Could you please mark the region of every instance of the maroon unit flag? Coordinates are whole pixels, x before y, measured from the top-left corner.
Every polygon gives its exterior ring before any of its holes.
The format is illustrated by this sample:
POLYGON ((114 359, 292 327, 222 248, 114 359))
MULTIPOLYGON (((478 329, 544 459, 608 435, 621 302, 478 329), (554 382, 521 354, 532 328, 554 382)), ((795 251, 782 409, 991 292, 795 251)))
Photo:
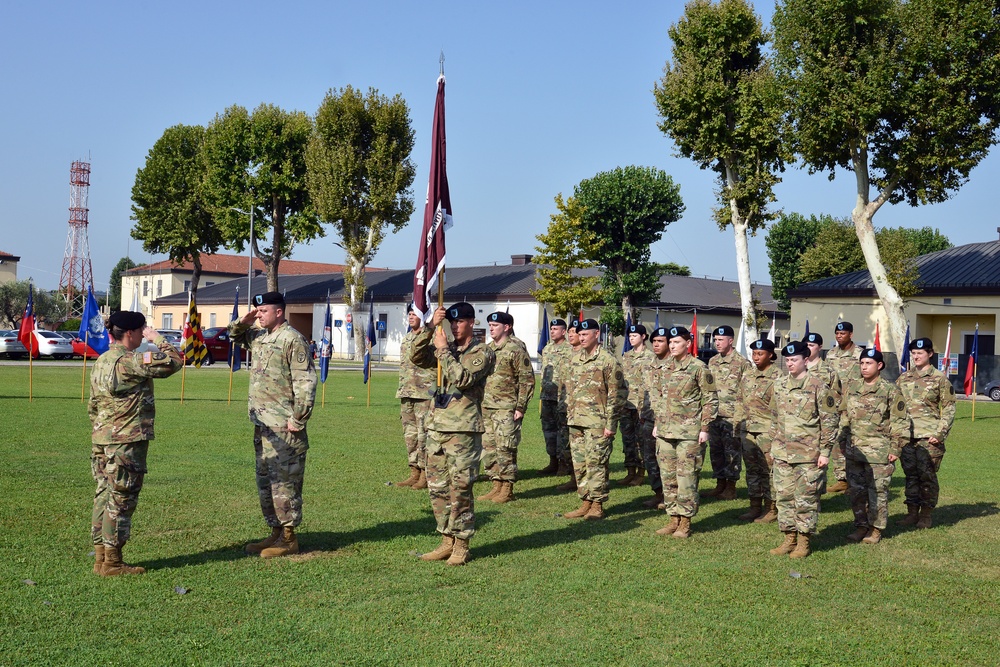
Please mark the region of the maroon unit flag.
POLYGON ((430 173, 425 206, 424 221, 414 279, 413 299, 416 312, 422 313, 424 321, 430 321, 436 306, 436 290, 445 267, 445 231, 452 226, 452 214, 446 169, 445 110, 445 76, 439 76, 433 123, 430 173))

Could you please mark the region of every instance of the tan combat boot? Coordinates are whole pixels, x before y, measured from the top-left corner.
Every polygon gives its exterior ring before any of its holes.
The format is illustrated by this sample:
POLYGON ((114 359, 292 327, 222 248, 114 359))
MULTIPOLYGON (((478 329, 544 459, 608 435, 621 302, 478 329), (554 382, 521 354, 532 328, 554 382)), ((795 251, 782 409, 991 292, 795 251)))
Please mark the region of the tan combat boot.
POLYGON ((589 512, 593 503, 589 500, 583 500, 581 506, 576 510, 568 512, 563 515, 564 518, 582 518, 589 512))
POLYGON ((619 484, 624 485, 629 485, 635 477, 636 471, 635 467, 630 466, 626 468, 627 472, 627 476, 618 482, 619 484))
POLYGON ((684 539, 690 537, 691 533, 691 517, 681 516, 677 530, 673 533, 672 537, 684 539))
POLYGON ((843 480, 838 480, 832 487, 828 487, 827 492, 829 494, 846 492, 848 490, 848 486, 847 482, 843 480))
POLYGON ((469 556, 469 543, 467 539, 456 538, 454 541, 453 549, 450 556, 447 561, 447 565, 452 566, 459 566, 464 565, 467 563, 469 556))
POLYGON ((739 520, 744 521, 753 521, 763 514, 763 498, 750 498, 750 507, 748 511, 738 517, 739 520))
POLYGON ((245 545, 245 552, 248 554, 260 554, 265 549, 272 546, 281 536, 281 527, 273 527, 270 536, 261 541, 245 545))
POLYGON ((570 473, 570 479, 566 482, 556 487, 556 490, 564 492, 576 491, 578 489, 576 479, 574 473, 570 473))
POLYGON ((777 547, 769 551, 773 555, 786 555, 791 553, 796 547, 796 531, 785 531, 783 542, 777 547))
POLYGON ((441 544, 431 552, 420 555, 420 559, 424 561, 436 561, 445 560, 452 556, 455 539, 449 535, 443 535, 441 544))
POLYGON ((736 480, 725 480, 725 486, 721 492, 716 496, 721 500, 737 500, 736 480))
POLYGON ((492 485, 491 490, 475 499, 481 501, 489 500, 493 500, 496 495, 500 492, 503 483, 499 480, 492 480, 492 485))
POLYGON ((105 548, 102 542, 101 544, 95 544, 94 546, 95 560, 92 573, 100 575, 102 573, 102 569, 105 557, 105 548))
POLYGON ((876 544, 880 541, 882 534, 881 530, 872 526, 867 536, 862 539, 862 542, 866 544, 876 544))
POLYGON ((704 498, 714 498, 719 496, 725 489, 727 485, 725 480, 721 478, 716 478, 716 486, 713 490, 704 492, 699 495, 704 498))
POLYGON ((654 532, 659 535, 664 536, 672 535, 678 528, 680 521, 680 517, 676 515, 671 515, 670 522, 663 527, 654 532))
POLYGON ((754 522, 761 523, 774 523, 777 519, 777 512, 776 503, 772 500, 768 500, 766 503, 766 512, 754 520, 754 522))
POLYGON ((915 525, 919 529, 928 529, 932 527, 932 517, 931 519, 932 508, 924 506, 919 507, 919 517, 915 525))
POLYGON ((420 490, 427 489, 428 487, 425 471, 426 470, 420 469, 418 479, 414 483, 411 488, 415 490, 420 490))
POLYGON ((513 492, 514 482, 503 481, 498 492, 491 498, 492 502, 499 504, 510 502, 516 500, 513 492))
POLYGON ((871 528, 865 524, 861 526, 857 526, 855 531, 849 534, 846 538, 847 541, 853 543, 859 543, 868 535, 871 528))
POLYGON ((147 571, 143 567, 129 565, 123 562, 121 552, 125 545, 124 544, 120 547, 111 547, 105 546, 104 553, 104 560, 100 574, 106 577, 130 574, 143 574, 147 571))
POLYGON ((283 527, 279 538, 273 545, 262 550, 260 553, 260 558, 269 558, 280 557, 299 553, 299 546, 294 532, 294 528, 290 527, 283 527))
POLYGON ((663 493, 660 492, 642 503, 643 507, 651 509, 657 509, 664 501, 663 493))
POLYGON ((907 516, 898 522, 897 525, 902 526, 911 526, 917 523, 919 515, 919 505, 912 505, 906 504, 907 512, 907 516))
POLYGON ((805 533, 797 533, 797 540, 795 548, 789 555, 790 558, 803 558, 808 557, 811 553, 809 542, 810 538, 810 535, 805 533))
POLYGON ((412 487, 416 483, 419 478, 420 474, 420 470, 414 466, 410 466, 410 473, 409 477, 405 480, 396 483, 395 486, 400 487, 412 487))
POLYGON ((599 502, 593 502, 584 517, 585 520, 604 520, 603 504, 599 502))
POLYGON ((632 487, 644 485, 645 469, 642 467, 637 467, 635 475, 628 485, 632 487))
POLYGON ((559 464, 558 457, 554 456, 550 456, 549 465, 539 471, 540 476, 551 476, 557 474, 559 469, 559 464))

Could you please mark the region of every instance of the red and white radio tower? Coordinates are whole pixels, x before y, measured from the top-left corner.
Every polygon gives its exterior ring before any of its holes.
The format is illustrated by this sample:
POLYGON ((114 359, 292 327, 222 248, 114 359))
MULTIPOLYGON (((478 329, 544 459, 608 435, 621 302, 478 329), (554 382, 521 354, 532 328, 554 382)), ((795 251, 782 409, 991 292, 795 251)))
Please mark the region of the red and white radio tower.
POLYGON ((88 204, 91 166, 89 162, 76 161, 71 164, 71 186, 69 226, 59 289, 67 304, 66 318, 82 316, 88 287, 93 281, 88 236, 88 204))

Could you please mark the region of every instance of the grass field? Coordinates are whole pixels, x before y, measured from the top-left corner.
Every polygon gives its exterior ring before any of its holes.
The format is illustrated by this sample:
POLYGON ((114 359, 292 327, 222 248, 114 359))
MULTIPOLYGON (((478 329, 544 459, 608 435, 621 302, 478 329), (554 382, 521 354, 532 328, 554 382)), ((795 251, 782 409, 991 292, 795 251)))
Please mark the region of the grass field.
MULTIPOLYGON (((91 574, 89 519, 93 489, 89 465, 89 423, 80 396, 80 369, 35 365, 34 402, 27 402, 27 366, 0 366, 0 494, 0 582, 0 665, 581 665, 994 665, 1000 663, 1000 506, 1000 404, 978 402, 975 423, 970 420, 971 404, 961 402, 941 473, 942 495, 933 530, 904 532, 891 526, 903 514, 901 469, 893 481, 889 535, 876 547, 844 543, 853 525, 846 497, 824 501, 814 555, 802 562, 767 554, 781 540, 775 525, 743 524, 735 519, 746 508, 746 488, 740 485, 740 502, 705 502, 688 541, 657 537, 664 515, 640 508, 648 489, 613 486, 605 522, 570 522, 555 515, 577 506, 575 496, 555 492, 556 479, 536 477, 546 459, 535 404, 525 419, 517 502, 502 506, 480 503, 470 565, 459 569, 416 559, 438 543, 426 493, 386 485, 407 475, 392 373, 376 373, 369 409, 359 372, 330 374, 325 404, 312 417, 299 557, 271 560, 243 556, 242 545, 265 534, 254 486, 251 429, 246 417, 247 374, 236 373, 231 404, 226 401, 229 374, 220 368, 188 370, 183 404, 179 403, 181 376, 157 382, 157 433, 126 556, 150 571, 145 576, 104 579, 91 574)), ((612 456, 612 479, 624 476, 620 445, 612 456)))

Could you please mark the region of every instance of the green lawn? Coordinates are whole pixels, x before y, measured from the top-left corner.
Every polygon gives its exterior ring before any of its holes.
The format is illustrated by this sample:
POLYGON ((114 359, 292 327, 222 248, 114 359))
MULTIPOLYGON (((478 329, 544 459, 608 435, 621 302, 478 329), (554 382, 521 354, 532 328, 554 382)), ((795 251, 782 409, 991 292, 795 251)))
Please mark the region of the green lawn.
MULTIPOLYGON (((80 396, 81 369, 35 365, 34 402, 27 402, 27 366, 0 366, 0 455, 5 463, 0 470, 0 665, 242 665, 358 664, 365 665, 765 665, 997 665, 1000 630, 999 404, 979 402, 973 423, 970 404, 961 402, 941 473, 942 495, 933 530, 890 530, 878 546, 846 545, 852 519, 845 496, 825 501, 813 557, 801 562, 766 553, 781 540, 775 525, 743 524, 734 519, 745 510, 745 487, 738 502, 706 502, 693 524, 695 533, 687 542, 654 535, 666 518, 638 505, 649 491, 613 485, 605 522, 570 522, 555 515, 576 507, 575 496, 555 492, 556 480, 533 473, 546 463, 535 404, 525 421, 517 502, 502 506, 480 503, 470 565, 459 569, 415 558, 438 543, 426 493, 386 485, 407 475, 392 373, 375 373, 369 409, 359 371, 330 373, 325 407, 317 407, 311 422, 301 543, 305 553, 290 559, 265 560, 243 556, 242 544, 265 535, 254 486, 251 430, 246 418, 247 374, 236 373, 231 404, 226 401, 229 374, 220 368, 188 369, 184 404, 180 403, 181 376, 157 382, 157 431, 127 557, 150 570, 146 576, 104 579, 91 574, 89 424, 80 396)), ((901 469, 893 483, 890 525, 903 515, 901 469)), ((612 478, 624 476, 619 445, 612 459, 612 478)))

